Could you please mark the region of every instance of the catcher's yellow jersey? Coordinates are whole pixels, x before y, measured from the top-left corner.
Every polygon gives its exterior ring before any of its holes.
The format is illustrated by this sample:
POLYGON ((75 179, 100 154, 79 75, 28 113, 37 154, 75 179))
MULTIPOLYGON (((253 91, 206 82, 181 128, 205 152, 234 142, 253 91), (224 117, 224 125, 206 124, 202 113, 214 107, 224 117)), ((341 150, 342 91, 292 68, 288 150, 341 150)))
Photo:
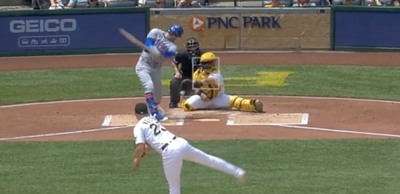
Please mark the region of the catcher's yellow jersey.
POLYGON ((216 69, 212 71, 209 73, 202 73, 201 68, 200 68, 193 73, 193 80, 200 82, 201 81, 209 77, 214 79, 214 83, 210 84, 203 85, 200 89, 202 92, 206 94, 209 99, 212 99, 216 97, 219 93, 224 92, 223 82, 223 78, 222 76, 216 69))

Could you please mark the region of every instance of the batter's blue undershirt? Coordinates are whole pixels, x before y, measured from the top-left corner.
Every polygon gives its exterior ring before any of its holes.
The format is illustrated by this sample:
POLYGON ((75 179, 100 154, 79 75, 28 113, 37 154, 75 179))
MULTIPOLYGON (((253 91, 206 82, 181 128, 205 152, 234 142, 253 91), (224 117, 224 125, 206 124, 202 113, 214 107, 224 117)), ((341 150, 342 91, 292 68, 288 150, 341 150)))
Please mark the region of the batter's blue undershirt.
MULTIPOLYGON (((155 39, 153 38, 146 38, 145 45, 148 47, 153 47, 155 43, 155 39)), ((167 57, 170 57, 175 55, 175 53, 176 52, 167 50, 162 52, 161 53, 161 54, 167 57)))

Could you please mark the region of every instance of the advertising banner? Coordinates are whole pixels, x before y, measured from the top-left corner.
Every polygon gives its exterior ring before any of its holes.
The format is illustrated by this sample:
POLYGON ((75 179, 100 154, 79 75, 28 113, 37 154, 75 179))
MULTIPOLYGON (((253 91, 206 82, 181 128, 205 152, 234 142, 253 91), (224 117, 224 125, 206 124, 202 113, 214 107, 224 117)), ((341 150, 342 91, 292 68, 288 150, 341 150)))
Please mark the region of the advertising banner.
POLYGON ((142 41, 145 41, 148 30, 148 10, 135 8, 126 9, 105 9, 87 10, 80 12, 75 10, 47 11, 33 11, 36 13, 8 15, 0 14, 0 32, 2 35, 0 38, 0 52, 4 55, 18 55, 49 54, 53 53, 60 54, 66 54, 77 53, 81 54, 88 53, 121 52, 137 52, 141 50, 131 43, 119 33, 118 29, 123 28, 142 41))
POLYGON ((399 34, 400 30, 400 20, 396 20, 392 18, 400 17, 400 10, 395 8, 384 8, 358 7, 342 8, 334 8, 332 15, 333 19, 332 30, 332 47, 336 50, 395 50, 400 49, 400 38, 399 34))
POLYGON ((232 28, 262 28, 260 29, 269 28, 281 28, 280 22, 279 20, 279 16, 275 17, 276 16, 240 16, 233 15, 231 16, 223 16, 225 17, 217 16, 210 16, 206 17, 198 16, 193 16, 189 19, 195 22, 192 22, 194 26, 193 29, 200 31, 200 30, 218 28, 218 29, 225 28, 225 29, 232 28))
MULTIPOLYGON (((157 27, 162 29, 166 29, 172 24, 177 22, 183 25, 185 32, 183 39, 177 40, 178 46, 185 47, 185 42, 187 37, 196 37, 201 43, 202 48, 207 49, 219 50, 234 49, 247 49, 252 50, 256 49, 273 50, 306 49, 329 49, 330 33, 330 14, 324 14, 310 13, 268 14, 264 13, 256 14, 251 10, 246 10, 240 11, 240 13, 228 14, 226 10, 224 13, 213 13, 201 14, 201 12, 186 14, 170 14, 150 15, 151 27, 157 27)), ((232 12, 239 12, 236 9, 232 12)), ((280 11, 285 11, 285 8, 280 11)))

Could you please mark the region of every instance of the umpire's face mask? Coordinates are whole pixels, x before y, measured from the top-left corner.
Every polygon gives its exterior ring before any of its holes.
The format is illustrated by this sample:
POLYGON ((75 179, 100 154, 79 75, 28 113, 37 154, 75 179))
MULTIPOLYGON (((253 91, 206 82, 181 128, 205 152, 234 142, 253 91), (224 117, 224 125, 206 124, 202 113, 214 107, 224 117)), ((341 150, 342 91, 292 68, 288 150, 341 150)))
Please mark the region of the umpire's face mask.
POLYGON ((199 54, 199 47, 195 46, 191 47, 187 47, 187 49, 188 53, 192 56, 198 56, 199 54))
POLYGON ((188 51, 191 56, 198 56, 199 55, 199 51, 197 50, 190 50, 192 51, 188 51))

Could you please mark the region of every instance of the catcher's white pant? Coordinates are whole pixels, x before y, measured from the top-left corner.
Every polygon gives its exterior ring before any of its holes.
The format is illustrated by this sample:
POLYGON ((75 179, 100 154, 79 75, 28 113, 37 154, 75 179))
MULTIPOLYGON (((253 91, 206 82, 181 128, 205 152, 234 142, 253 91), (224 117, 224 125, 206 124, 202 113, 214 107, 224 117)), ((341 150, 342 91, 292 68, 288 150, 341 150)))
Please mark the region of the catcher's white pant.
POLYGON ((181 171, 183 160, 191 161, 226 173, 232 175, 237 178, 241 178, 245 174, 244 170, 229 163, 215 156, 209 155, 198 149, 189 144, 185 139, 178 137, 169 144, 165 149, 162 154, 162 156, 164 171, 166 177, 169 185, 169 194, 180 194, 180 181, 181 171))
POLYGON ((223 108, 230 108, 229 103, 231 96, 224 93, 220 93, 218 96, 211 100, 205 101, 203 101, 199 95, 193 95, 191 96, 186 100, 188 104, 189 104, 195 109, 204 109, 223 108))

